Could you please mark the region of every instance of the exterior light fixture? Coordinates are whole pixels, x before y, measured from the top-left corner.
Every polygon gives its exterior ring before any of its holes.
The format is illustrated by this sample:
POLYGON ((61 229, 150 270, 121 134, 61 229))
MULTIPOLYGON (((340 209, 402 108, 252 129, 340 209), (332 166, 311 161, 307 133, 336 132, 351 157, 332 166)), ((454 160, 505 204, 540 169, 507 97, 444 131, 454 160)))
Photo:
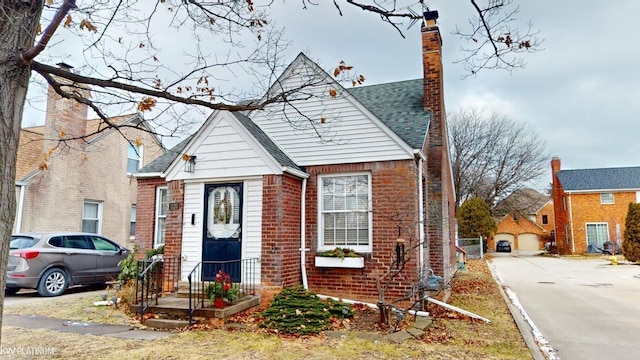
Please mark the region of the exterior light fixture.
POLYGON ((193 173, 195 169, 196 157, 195 155, 189 155, 185 154, 181 157, 185 162, 185 164, 184 171, 188 173, 193 173))

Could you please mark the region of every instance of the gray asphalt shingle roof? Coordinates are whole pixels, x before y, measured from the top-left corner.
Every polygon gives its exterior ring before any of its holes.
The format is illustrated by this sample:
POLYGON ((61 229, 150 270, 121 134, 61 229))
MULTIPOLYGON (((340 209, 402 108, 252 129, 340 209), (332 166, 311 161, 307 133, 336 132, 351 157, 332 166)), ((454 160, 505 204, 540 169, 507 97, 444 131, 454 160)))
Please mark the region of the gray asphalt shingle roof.
POLYGON ((188 142, 192 139, 193 135, 190 135, 172 148, 142 168, 137 172, 142 173, 161 173, 165 171, 173 161, 176 157, 180 155, 188 142))
MULTIPOLYGON (((238 120, 266 150, 282 165, 297 170, 304 171, 294 163, 256 124, 245 115, 239 112, 231 112, 238 120)), ((166 171, 175 158, 181 155, 188 142, 192 139, 193 134, 159 157, 139 170, 138 173, 160 173, 166 171)))
MULTIPOLYGON (((424 111, 423 94, 423 84, 422 79, 416 79, 397 82, 351 88, 347 89, 358 101, 368 109, 413 149, 422 149, 430 122, 431 114, 424 111)), ((304 171, 295 164, 250 118, 239 112, 232 112, 239 121, 281 165, 297 170, 304 171)), ((166 171, 175 158, 181 154, 184 148, 191 139, 193 135, 178 144, 161 156, 141 169, 139 173, 156 173, 166 171)))
POLYGON ((351 88, 347 89, 354 97, 374 114, 402 139, 414 149, 422 149, 432 115, 424 110, 423 93, 423 79, 416 79, 397 82, 351 88))
POLYGON ((640 189, 640 167, 621 167, 619 168, 579 169, 573 170, 562 170, 557 173, 558 178, 565 191, 611 190, 625 190, 640 189))

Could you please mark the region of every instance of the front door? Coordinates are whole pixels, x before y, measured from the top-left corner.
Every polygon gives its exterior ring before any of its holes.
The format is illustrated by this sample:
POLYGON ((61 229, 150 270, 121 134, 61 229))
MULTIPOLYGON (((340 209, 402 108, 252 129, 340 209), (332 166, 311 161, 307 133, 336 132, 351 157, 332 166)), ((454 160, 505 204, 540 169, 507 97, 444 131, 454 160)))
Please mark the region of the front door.
POLYGON ((242 233, 242 184, 238 183, 231 184, 205 184, 204 214, 205 218, 203 236, 203 281, 214 281, 217 273, 222 270, 229 274, 234 282, 239 282, 241 277, 240 268, 242 233), (217 263, 206 263, 213 261, 217 263))

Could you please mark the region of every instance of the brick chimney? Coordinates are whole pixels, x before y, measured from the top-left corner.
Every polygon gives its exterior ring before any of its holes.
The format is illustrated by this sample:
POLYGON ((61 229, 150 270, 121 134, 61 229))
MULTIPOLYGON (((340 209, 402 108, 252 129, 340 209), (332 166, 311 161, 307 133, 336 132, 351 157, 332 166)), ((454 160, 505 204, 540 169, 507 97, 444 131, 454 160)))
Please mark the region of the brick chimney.
POLYGON ((431 114, 429 129, 425 143, 427 158, 427 170, 428 206, 426 230, 428 239, 430 266, 438 276, 442 276, 447 283, 454 273, 455 257, 455 210, 453 186, 448 147, 443 89, 442 52, 442 43, 439 29, 436 23, 438 16, 438 11, 425 11, 424 16, 424 23, 421 29, 422 39, 423 73, 423 101, 425 111, 431 114))
MULTIPOLYGON (((88 110, 88 106, 77 102, 77 101, 63 98, 55 92, 52 86, 49 86, 47 96, 47 102, 45 119, 44 134, 46 139, 44 153, 48 152, 50 148, 58 145, 58 140, 62 138, 68 138, 81 137, 86 135, 86 124, 88 110)), ((79 87, 72 87, 72 82, 64 79, 56 78, 58 82, 63 84, 62 87, 63 91, 76 92, 81 96, 87 98, 90 96, 88 89, 79 87)), ((68 145, 77 149, 82 149, 83 140, 71 141, 68 145)), ((66 71, 72 72, 72 66, 64 63, 59 63, 58 66, 66 71)))
POLYGON ((561 161, 559 157, 553 157, 551 161, 552 175, 554 175, 561 170, 561 161))

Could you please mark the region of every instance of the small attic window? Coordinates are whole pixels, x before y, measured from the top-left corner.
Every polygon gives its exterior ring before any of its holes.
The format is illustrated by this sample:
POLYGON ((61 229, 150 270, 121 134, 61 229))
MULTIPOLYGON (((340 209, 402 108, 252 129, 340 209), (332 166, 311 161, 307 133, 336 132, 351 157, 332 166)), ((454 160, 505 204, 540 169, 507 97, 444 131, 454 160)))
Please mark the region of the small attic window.
POLYGON ((614 204, 615 202, 613 193, 601 193, 600 196, 601 200, 601 204, 614 204))

